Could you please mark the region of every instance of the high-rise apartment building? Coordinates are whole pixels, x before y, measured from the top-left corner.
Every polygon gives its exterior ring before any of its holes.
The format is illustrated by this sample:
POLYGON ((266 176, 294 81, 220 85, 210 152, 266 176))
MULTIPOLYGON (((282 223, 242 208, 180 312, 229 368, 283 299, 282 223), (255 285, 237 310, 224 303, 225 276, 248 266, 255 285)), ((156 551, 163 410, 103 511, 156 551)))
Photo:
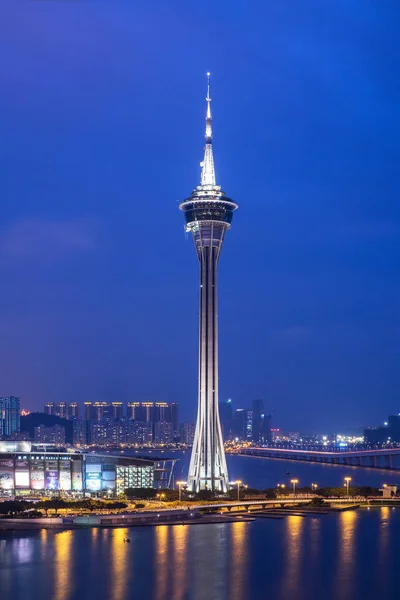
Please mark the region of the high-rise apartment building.
POLYGON ((57 424, 49 427, 42 425, 40 425, 34 428, 34 443, 45 443, 59 445, 65 445, 65 428, 57 424))
POLYGON ((180 443, 190 446, 193 444, 195 432, 196 424, 195 422, 185 422, 181 424, 180 433, 180 443))
POLYGON ((172 423, 173 427, 173 430, 174 440, 178 441, 179 437, 179 406, 177 402, 174 402, 170 404, 170 411, 171 409, 170 419, 172 423))
POLYGON ((251 441, 253 437, 253 411, 248 409, 238 409, 235 411, 234 426, 234 436, 242 441, 251 441))
POLYGON ((49 402, 44 405, 44 414, 49 415, 55 415, 56 413, 56 406, 54 402, 49 402))
POLYGON ((173 427, 171 422, 157 421, 154 425, 154 443, 162 445, 170 445, 173 441, 173 427))
POLYGON ((150 422, 135 420, 131 420, 127 422, 127 438, 126 440, 128 444, 139 445, 139 446, 151 444, 153 440, 153 424, 150 422))
POLYGON ((94 419, 94 414, 93 403, 88 401, 85 401, 84 404, 84 417, 85 421, 90 421, 94 419))
POLYGON ((0 397, 0 437, 7 438, 20 431, 20 397, 10 396, 8 397, 0 397))
POLYGON ((233 435, 232 426, 233 428, 233 421, 232 402, 229 398, 227 401, 219 402, 219 412, 222 432, 223 438, 226 441, 232 439, 233 435))
POLYGON ((78 403, 79 402, 70 402, 68 406, 68 417, 71 419, 79 419, 80 413, 80 407, 78 403))
POLYGON ((87 445, 87 424, 84 420, 74 419, 73 426, 73 444, 77 446, 87 445))
POLYGON ((112 418, 115 419, 121 419, 123 418, 124 408, 123 402, 112 402, 112 418))
POLYGON ((154 421, 157 422, 172 422, 171 419, 171 410, 170 405, 166 402, 156 402, 155 405, 155 414, 154 421))

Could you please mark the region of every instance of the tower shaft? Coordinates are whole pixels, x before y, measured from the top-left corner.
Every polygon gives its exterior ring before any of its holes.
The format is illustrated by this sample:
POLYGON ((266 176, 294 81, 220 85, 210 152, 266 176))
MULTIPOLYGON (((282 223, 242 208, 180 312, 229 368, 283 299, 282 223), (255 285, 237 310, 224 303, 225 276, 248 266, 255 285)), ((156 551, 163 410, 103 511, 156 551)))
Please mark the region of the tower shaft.
POLYGON ((203 223, 193 232, 199 262, 200 273, 199 349, 198 410, 197 422, 188 476, 188 486, 190 490, 197 492, 201 489, 208 489, 214 491, 228 491, 228 477, 218 410, 218 261, 227 225, 216 222, 203 223))

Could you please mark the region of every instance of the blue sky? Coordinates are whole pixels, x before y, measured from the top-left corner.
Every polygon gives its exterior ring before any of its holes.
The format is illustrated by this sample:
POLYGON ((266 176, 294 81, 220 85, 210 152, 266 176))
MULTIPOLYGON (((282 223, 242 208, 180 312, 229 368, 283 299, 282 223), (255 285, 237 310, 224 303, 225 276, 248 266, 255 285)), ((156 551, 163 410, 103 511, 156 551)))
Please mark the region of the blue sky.
POLYGON ((0 9, 0 129, 0 275, 2 286, 0 301, 0 395, 17 394, 28 409, 40 408, 46 400, 160 400, 181 402, 183 419, 195 418, 197 387, 197 261, 191 239, 187 239, 178 205, 198 183, 204 134, 205 72, 210 69, 213 79, 214 148, 218 183, 239 205, 220 261, 220 395, 245 408, 255 397, 263 397, 268 411, 274 409, 275 425, 293 429, 342 428, 383 421, 388 413, 400 413, 399 238, 400 86, 398 81, 400 12, 396 1, 341 0, 269 1, 160 2, 30 0, 26 3, 2 2, 0 9))

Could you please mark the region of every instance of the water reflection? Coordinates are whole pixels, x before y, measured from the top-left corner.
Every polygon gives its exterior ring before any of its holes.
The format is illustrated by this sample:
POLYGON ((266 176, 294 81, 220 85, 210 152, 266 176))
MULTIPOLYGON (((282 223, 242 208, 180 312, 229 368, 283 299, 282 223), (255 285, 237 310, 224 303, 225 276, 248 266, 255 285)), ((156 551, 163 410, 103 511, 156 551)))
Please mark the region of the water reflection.
POLYGON ((190 600, 209 600, 214 599, 223 600, 227 598, 227 590, 228 554, 227 549, 229 546, 231 523, 228 526, 221 524, 195 526, 195 542, 190 545, 191 583, 193 594, 190 600))
POLYGON ((155 566, 156 574, 155 591, 154 600, 165 600, 167 597, 166 592, 168 584, 168 542, 169 526, 159 526, 155 528, 155 566))
POLYGON ((246 561, 248 554, 247 544, 248 540, 247 535, 247 530, 248 524, 245 522, 236 522, 231 525, 230 534, 231 532, 231 574, 231 588, 229 596, 232 600, 241 600, 246 597, 247 581, 247 565, 246 561))
POLYGON ((383 598, 388 591, 388 572, 390 568, 391 557, 390 550, 390 520, 393 513, 391 507, 381 507, 380 512, 380 523, 378 543, 378 553, 379 575, 379 585, 381 589, 381 594, 383 598))
POLYGON ((337 599, 343 599, 352 598, 354 590, 355 551, 355 547, 357 520, 357 512, 354 510, 350 510, 339 513, 339 536, 338 559, 337 588, 337 599))
POLYGON ((55 589, 54 600, 66 600, 71 596, 73 581, 71 574, 71 551, 73 536, 73 532, 70 530, 56 534, 54 539, 56 564, 55 565, 55 589))
POLYGON ((172 598, 175 600, 182 600, 185 598, 187 585, 187 569, 188 547, 187 549, 189 527, 184 525, 180 526, 172 526, 172 533, 174 564, 172 571, 173 575, 172 592, 172 598))
MULTIPOLYGON (((128 572, 127 564, 128 558, 133 549, 132 543, 129 544, 123 541, 130 536, 127 528, 119 528, 112 531, 111 558, 111 571, 112 575, 111 580, 111 590, 110 597, 114 600, 124 600, 126 596, 128 576, 128 572)), ((132 576, 131 571, 129 575, 132 576)))
POLYGON ((289 516, 287 519, 287 549, 286 564, 282 581, 282 591, 281 598, 297 597, 301 582, 300 580, 302 552, 304 547, 303 534, 303 517, 295 516, 289 516))

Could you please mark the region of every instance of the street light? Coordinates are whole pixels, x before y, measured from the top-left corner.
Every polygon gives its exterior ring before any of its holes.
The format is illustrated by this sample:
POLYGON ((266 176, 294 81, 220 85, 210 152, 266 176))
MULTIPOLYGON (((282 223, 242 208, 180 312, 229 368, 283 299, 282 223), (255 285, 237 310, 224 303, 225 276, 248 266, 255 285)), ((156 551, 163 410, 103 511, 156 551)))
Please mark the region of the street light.
POLYGON ((312 483, 311 485, 312 491, 316 492, 315 491, 317 488, 318 487, 316 483, 312 483))
POLYGON ((240 486, 242 483, 242 481, 240 480, 236 480, 238 481, 231 482, 231 485, 235 485, 239 486, 237 488, 238 495, 237 493, 237 499, 239 502, 240 498, 240 486))
POLYGON ((181 502, 181 486, 186 484, 186 482, 184 481, 178 481, 177 483, 179 491, 179 502, 181 502))
POLYGON ((300 483, 299 482, 298 479, 292 479, 291 482, 293 485, 293 494, 295 497, 296 493, 296 484, 300 483))
POLYGON ((347 498, 349 498, 349 484, 352 479, 351 477, 345 477, 344 479, 346 487, 347 487, 347 498))

